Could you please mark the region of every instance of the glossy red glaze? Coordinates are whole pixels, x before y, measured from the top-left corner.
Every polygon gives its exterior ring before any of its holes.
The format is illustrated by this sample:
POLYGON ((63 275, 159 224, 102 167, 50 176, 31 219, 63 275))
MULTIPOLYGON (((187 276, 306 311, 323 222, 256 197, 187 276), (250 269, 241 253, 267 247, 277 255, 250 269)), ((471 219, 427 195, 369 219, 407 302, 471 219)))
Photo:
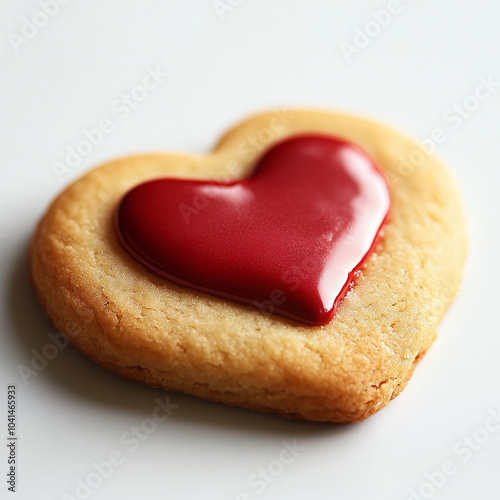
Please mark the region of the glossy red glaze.
POLYGON ((372 159, 355 145, 334 137, 315 135, 304 135, 291 138, 275 145, 257 163, 251 177, 230 183, 164 178, 143 183, 126 194, 117 209, 115 223, 119 241, 128 253, 150 271, 172 282, 257 308, 266 313, 275 313, 311 325, 324 325, 333 318, 337 306, 353 282, 355 272, 359 270, 372 251, 388 214, 390 203, 388 188, 384 177, 372 159))

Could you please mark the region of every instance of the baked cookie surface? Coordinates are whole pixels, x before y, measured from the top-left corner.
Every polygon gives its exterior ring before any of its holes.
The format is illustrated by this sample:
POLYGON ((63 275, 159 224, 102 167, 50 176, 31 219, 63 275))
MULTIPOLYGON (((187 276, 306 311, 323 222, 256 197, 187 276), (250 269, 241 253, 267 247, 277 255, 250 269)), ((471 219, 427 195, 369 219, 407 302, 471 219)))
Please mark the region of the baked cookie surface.
POLYGON ((360 421, 382 408, 406 386, 414 368, 434 339, 437 325, 458 290, 465 254, 466 240, 463 213, 456 185, 444 167, 414 142, 386 127, 358 117, 328 112, 290 110, 286 114, 266 113, 250 118, 227 133, 212 153, 202 156, 171 154, 155 154, 124 158, 96 168, 67 188, 52 204, 35 231, 30 250, 31 275, 40 301, 57 328, 68 336, 74 345, 103 367, 152 386, 188 393, 205 399, 290 417, 317 421, 346 422, 360 421), (388 178, 392 206, 390 218, 376 252, 371 255, 331 322, 322 327, 312 327, 179 286, 150 273, 128 255, 117 242, 113 224, 115 208, 125 193, 141 182, 161 177, 229 180, 246 177, 264 151, 283 138, 304 133, 320 133, 342 138, 359 146, 373 158, 388 178))

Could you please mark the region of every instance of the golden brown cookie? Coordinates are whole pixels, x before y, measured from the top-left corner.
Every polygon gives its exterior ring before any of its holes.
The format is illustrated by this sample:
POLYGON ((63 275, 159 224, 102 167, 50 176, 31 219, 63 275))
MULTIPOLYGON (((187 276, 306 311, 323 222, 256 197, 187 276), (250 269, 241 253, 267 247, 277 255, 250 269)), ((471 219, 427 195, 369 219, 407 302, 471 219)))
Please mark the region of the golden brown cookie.
POLYGON ((96 168, 71 185, 54 201, 39 224, 31 244, 30 259, 32 277, 40 301, 57 328, 66 333, 75 346, 101 366, 149 385, 186 393, 210 400, 293 418, 334 422, 357 422, 379 410, 404 389, 415 367, 435 338, 437 325, 457 292, 465 257, 466 239, 463 213, 455 182, 441 164, 412 141, 387 127, 361 118, 330 112, 294 110, 256 115, 229 131, 209 156, 170 154, 154 154, 123 158, 96 168), (329 325, 312 327, 176 285, 150 273, 128 255, 117 242, 113 224, 114 210, 125 193, 141 182, 160 177, 211 179, 233 179, 245 177, 265 149, 286 137, 305 132, 322 133, 346 139, 361 147, 376 161, 388 178, 392 205, 390 218, 376 252, 370 257, 329 325))

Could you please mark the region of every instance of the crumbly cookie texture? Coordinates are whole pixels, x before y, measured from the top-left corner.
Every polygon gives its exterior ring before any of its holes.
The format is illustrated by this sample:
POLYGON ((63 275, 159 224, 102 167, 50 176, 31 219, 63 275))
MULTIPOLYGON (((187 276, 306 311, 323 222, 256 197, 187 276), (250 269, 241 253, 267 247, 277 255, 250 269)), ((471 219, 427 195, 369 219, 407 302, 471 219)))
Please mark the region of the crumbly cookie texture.
POLYGON ((437 325, 458 289, 465 256, 466 238, 462 207, 455 182, 437 159, 426 154, 415 142, 380 124, 346 114, 292 109, 284 114, 268 113, 255 116, 229 130, 209 156, 154 154, 123 158, 94 169, 66 189, 52 204, 36 229, 31 245, 30 260, 32 279, 41 302, 55 326, 68 337, 75 346, 101 366, 148 385, 186 393, 210 400, 293 418, 329 422, 358 422, 379 410, 404 389, 414 369, 435 338, 437 325), (265 149, 287 136, 308 132, 325 133, 352 141, 372 156, 388 177, 392 202, 391 216, 379 245, 340 306, 333 320, 324 327, 311 327, 175 285, 148 272, 119 247, 113 228, 114 210, 122 196, 138 183, 163 176, 206 179, 244 178, 265 149))

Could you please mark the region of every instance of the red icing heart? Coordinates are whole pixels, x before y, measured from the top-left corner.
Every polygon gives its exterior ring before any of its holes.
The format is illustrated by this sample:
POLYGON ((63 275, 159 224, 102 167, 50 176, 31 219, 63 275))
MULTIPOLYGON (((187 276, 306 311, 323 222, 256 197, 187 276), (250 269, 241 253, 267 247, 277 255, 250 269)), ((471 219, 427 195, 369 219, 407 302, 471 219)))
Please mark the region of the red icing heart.
POLYGON ((292 137, 274 146, 257 163, 252 175, 245 179, 229 183, 165 178, 142 183, 126 194, 116 212, 116 232, 121 245, 148 270, 172 282, 244 304, 254 306, 264 312, 278 314, 312 325, 324 325, 333 318, 337 306, 353 282, 354 276, 373 250, 390 208, 389 192, 384 176, 371 158, 355 145, 333 137, 314 135, 292 137))

